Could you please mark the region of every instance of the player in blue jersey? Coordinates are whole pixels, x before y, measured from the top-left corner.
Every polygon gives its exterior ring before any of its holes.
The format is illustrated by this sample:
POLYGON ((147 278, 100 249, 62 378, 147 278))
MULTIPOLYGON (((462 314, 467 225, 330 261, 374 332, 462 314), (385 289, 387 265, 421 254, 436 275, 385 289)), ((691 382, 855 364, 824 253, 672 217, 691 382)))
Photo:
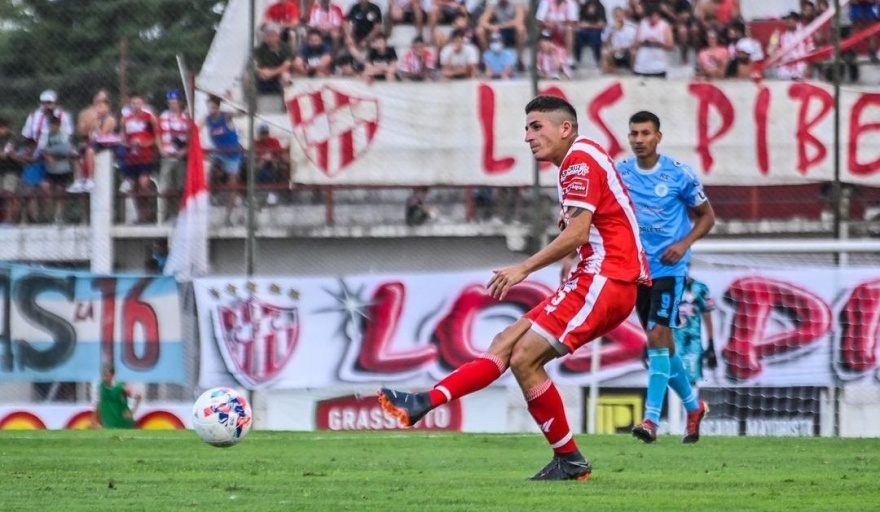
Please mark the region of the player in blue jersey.
POLYGON ((673 329, 676 351, 683 360, 689 381, 694 388, 703 376, 703 364, 710 370, 717 368, 717 358, 714 347, 713 334, 712 312, 715 308, 714 301, 710 295, 708 287, 703 283, 688 276, 685 282, 684 292, 679 308, 679 319, 678 326, 673 329), (705 321, 708 338, 707 347, 703 348, 703 325, 705 321))
POLYGON ((618 162, 618 169, 635 207, 641 241, 648 259, 653 282, 651 286, 640 286, 636 306, 640 321, 647 334, 648 378, 644 421, 633 428, 633 435, 647 443, 654 442, 667 386, 680 396, 688 412, 687 430, 682 442, 693 443, 698 440, 701 420, 708 411, 707 403, 699 400, 690 383, 681 356, 676 352, 672 331, 678 320, 678 311, 685 284, 692 244, 710 231, 716 219, 699 178, 690 167, 666 155, 659 154, 656 149, 662 139, 659 118, 651 112, 641 111, 630 117, 628 141, 635 156, 618 162))

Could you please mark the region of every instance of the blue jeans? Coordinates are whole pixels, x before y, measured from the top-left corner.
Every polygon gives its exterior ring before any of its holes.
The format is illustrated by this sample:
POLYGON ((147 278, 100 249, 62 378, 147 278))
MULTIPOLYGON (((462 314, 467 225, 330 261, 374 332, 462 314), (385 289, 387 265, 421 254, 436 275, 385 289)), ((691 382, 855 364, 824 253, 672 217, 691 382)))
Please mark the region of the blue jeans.
POLYGON ((586 28, 584 29, 578 29, 575 35, 574 50, 574 57, 577 62, 581 62, 582 48, 588 45, 592 51, 597 66, 600 62, 602 42, 601 38, 603 30, 600 29, 586 28))

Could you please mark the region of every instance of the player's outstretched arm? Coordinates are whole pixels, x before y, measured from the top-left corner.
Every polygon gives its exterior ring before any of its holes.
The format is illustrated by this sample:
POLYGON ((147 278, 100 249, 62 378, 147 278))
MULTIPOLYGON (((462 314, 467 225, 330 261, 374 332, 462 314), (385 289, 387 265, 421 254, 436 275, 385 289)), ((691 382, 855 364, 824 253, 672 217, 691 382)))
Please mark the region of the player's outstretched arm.
POLYGON ((698 240, 702 238, 710 232, 715 223, 715 215, 713 210, 709 201, 705 201, 696 207, 689 208, 689 212, 694 220, 693 226, 689 233, 683 239, 668 247, 661 257, 661 261, 666 265, 677 263, 684 255, 691 246, 698 240))
POLYGON ((592 214, 589 210, 578 208, 571 208, 570 220, 565 230, 548 245, 521 264, 494 270, 492 277, 487 285, 491 296, 499 300, 503 299, 511 288, 522 281, 530 274, 560 260, 573 252, 580 246, 588 243, 592 214))

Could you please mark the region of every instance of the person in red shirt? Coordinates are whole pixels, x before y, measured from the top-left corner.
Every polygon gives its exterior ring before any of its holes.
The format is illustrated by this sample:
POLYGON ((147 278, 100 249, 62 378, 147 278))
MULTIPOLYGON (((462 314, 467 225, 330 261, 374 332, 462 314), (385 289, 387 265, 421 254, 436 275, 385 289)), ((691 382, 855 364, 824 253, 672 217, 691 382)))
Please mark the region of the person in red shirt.
POLYGON ((270 205, 278 204, 279 193, 289 183, 290 173, 290 162, 289 153, 277 138, 271 135, 270 127, 266 124, 260 124, 257 135, 254 141, 254 146, 257 157, 257 171, 256 180, 259 185, 267 189, 265 202, 270 205))
POLYGON ((426 392, 409 393, 383 388, 379 391, 379 403, 407 427, 415 424, 430 410, 490 385, 510 368, 527 401, 528 409, 554 451, 553 460, 531 478, 535 480, 587 480, 593 467, 579 451, 568 423, 560 394, 544 369, 545 364, 574 350, 614 329, 630 315, 635 306, 638 283, 650 283, 648 265, 640 241, 637 220, 631 200, 610 156, 598 143, 578 135, 577 113, 570 103, 556 96, 538 96, 526 105, 525 139, 535 159, 558 165, 558 193, 561 205, 559 224, 562 231, 551 243, 522 263, 495 270, 487 286, 487 294, 498 300, 517 295, 516 286, 534 272, 560 261, 576 251, 581 259, 556 291, 495 337, 486 353, 461 366, 426 392))
POLYGON ((265 11, 263 17, 263 25, 276 25, 279 29, 282 41, 289 44, 294 49, 297 44, 297 31, 302 23, 302 16, 300 11, 299 0, 280 0, 277 2, 269 5, 265 11))
POLYGON ((144 101, 141 95, 137 93, 131 93, 129 103, 130 109, 123 119, 122 126, 122 137, 126 150, 122 170, 125 181, 123 188, 134 200, 137 211, 137 223, 143 223, 147 221, 147 213, 150 191, 150 177, 156 171, 157 149, 161 147, 160 131, 156 116, 150 112, 144 109, 144 101))

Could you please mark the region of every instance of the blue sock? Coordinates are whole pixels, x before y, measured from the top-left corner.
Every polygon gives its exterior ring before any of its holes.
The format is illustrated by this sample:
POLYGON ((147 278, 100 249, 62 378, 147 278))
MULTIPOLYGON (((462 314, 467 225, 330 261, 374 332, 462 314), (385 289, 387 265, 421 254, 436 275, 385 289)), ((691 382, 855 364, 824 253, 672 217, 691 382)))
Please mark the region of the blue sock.
POLYGON ((667 386, 670 380, 670 361, 669 350, 665 348, 648 349, 648 387, 646 396, 645 415, 645 419, 649 420, 658 425, 660 416, 665 396, 667 386))
POLYGON ((673 356, 670 356, 670 370, 669 385, 673 390, 681 399, 686 410, 691 411, 698 409, 699 405, 697 395, 690 383, 688 378, 688 374, 683 361, 677 351, 673 356))

